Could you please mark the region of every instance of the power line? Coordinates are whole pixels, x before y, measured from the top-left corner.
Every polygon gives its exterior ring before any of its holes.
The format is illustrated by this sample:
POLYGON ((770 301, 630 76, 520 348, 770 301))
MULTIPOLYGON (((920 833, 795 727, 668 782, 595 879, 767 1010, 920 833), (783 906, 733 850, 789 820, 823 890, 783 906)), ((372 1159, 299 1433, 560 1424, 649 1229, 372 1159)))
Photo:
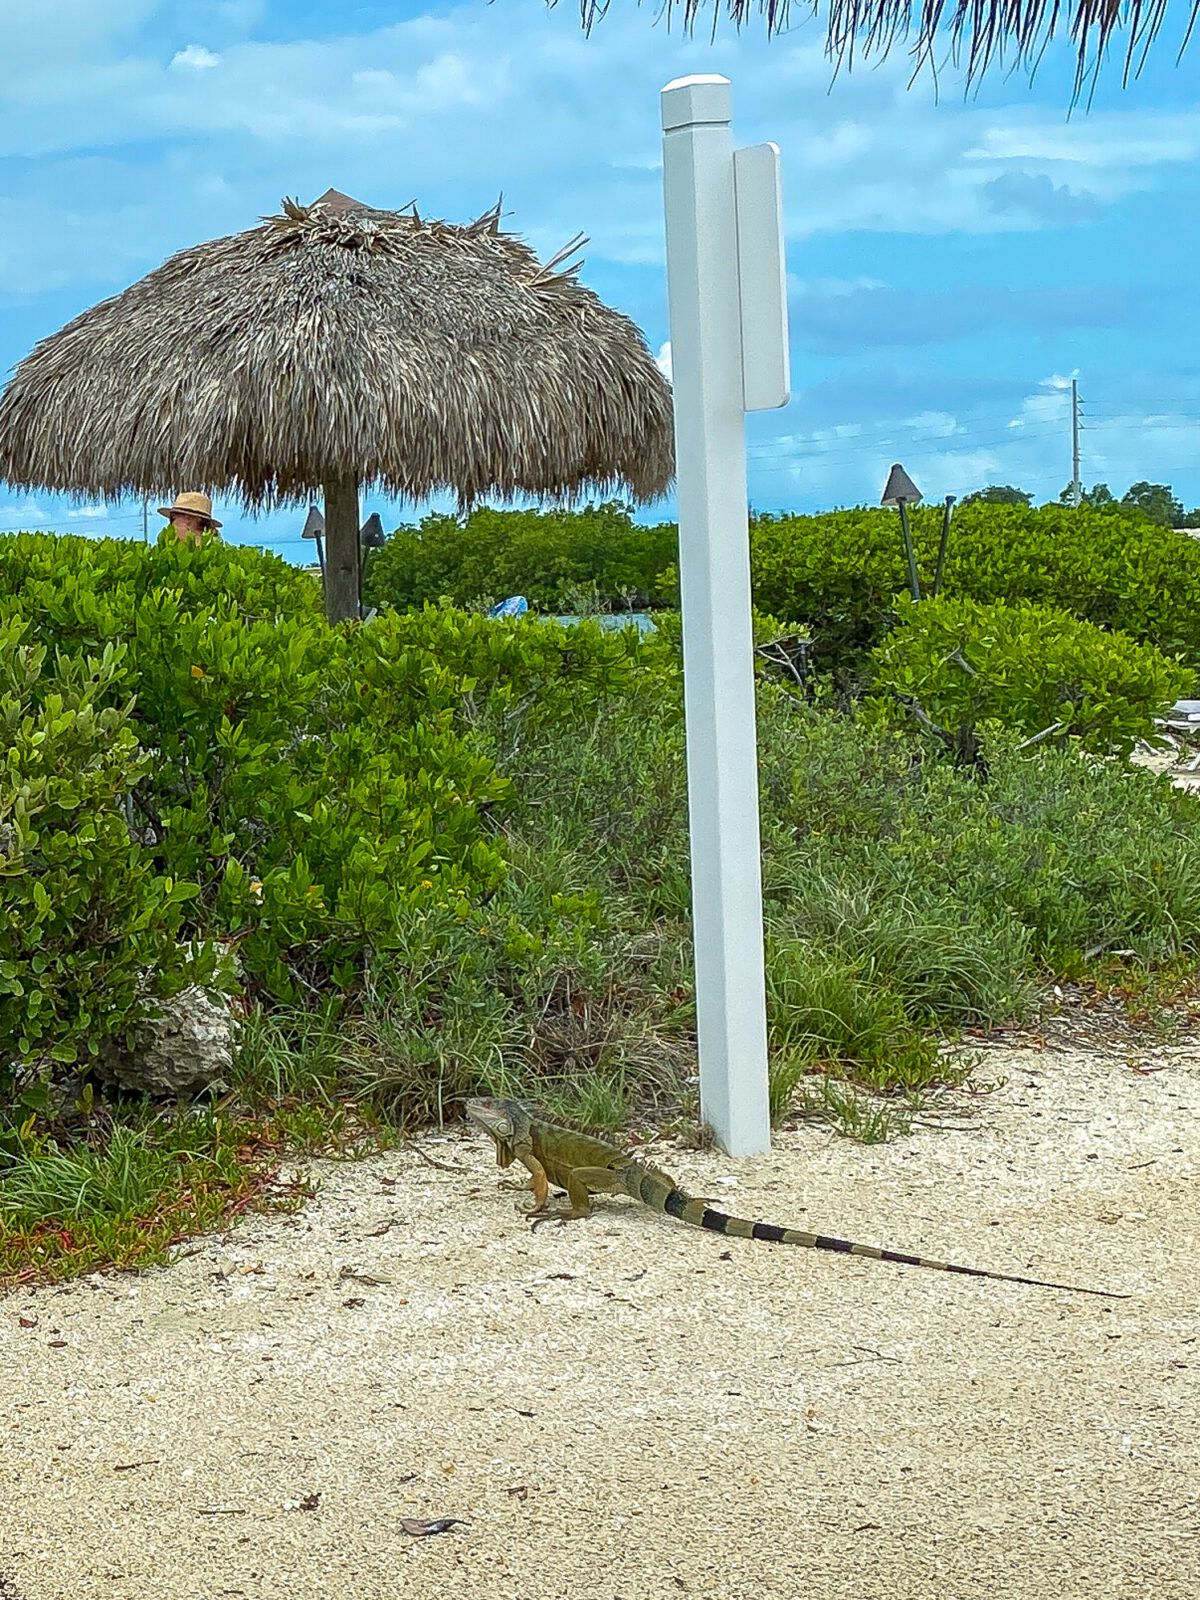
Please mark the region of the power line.
MULTIPOLYGON (((885 452, 892 453, 902 447, 908 451, 946 455, 957 455, 1000 450, 1017 442, 1011 438, 989 441, 953 436, 920 441, 870 441, 858 449, 844 452, 817 451, 807 452, 799 449, 788 459, 773 460, 766 456, 756 458, 750 464, 754 474, 790 472, 809 466, 826 465, 846 465, 854 462, 879 458, 885 452)), ((1025 442, 1039 444, 1060 436, 1057 429, 1052 432, 1024 435, 1025 442)))
MULTIPOLYGON (((890 447, 899 444, 918 447, 928 444, 949 441, 981 445, 996 444, 1031 438, 1058 436, 1060 423, 1040 422, 1030 425, 1011 426, 999 438, 981 438, 978 434, 966 432, 936 433, 880 436, 869 434, 828 439, 798 439, 794 448, 807 448, 817 452, 851 453, 870 448, 890 447)), ((757 446, 750 451, 752 456, 767 447, 757 446)))

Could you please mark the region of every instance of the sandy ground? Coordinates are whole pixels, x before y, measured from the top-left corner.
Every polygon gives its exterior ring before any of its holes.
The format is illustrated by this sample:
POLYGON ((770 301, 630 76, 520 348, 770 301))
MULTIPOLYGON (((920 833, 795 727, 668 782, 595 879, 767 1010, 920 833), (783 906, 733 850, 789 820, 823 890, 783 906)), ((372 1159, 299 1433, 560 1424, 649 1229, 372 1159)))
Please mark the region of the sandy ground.
POLYGON ((411 1152, 314 1170, 321 1192, 298 1216, 253 1218, 161 1271, 12 1294, 0 1302, 0 1595, 27 1600, 166 1600, 475 1597, 490 1600, 658 1600, 679 1595, 1062 1600, 1195 1600, 1200 1593, 1200 1046, 1154 1053, 989 1052, 984 1071, 1010 1078, 966 1128, 930 1130, 869 1150, 812 1128, 781 1136, 769 1159, 741 1165, 715 1154, 656 1151, 657 1159, 728 1209, 990 1266, 1130 1291, 1130 1300, 1106 1301, 711 1236, 614 1200, 589 1221, 529 1234, 479 1138, 452 1137, 423 1148, 461 1171, 435 1170, 411 1152), (410 1537, 401 1519, 448 1516, 465 1523, 440 1537, 410 1537))

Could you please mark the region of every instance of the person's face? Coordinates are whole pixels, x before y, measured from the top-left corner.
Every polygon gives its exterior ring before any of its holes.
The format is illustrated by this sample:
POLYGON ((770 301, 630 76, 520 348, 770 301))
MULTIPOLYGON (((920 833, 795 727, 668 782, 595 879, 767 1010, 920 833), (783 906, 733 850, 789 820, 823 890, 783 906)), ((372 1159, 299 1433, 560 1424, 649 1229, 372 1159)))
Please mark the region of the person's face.
POLYGON ((176 512, 173 517, 172 522, 175 529, 177 538, 181 541, 190 542, 199 538, 206 526, 204 519, 197 515, 186 512, 176 512))

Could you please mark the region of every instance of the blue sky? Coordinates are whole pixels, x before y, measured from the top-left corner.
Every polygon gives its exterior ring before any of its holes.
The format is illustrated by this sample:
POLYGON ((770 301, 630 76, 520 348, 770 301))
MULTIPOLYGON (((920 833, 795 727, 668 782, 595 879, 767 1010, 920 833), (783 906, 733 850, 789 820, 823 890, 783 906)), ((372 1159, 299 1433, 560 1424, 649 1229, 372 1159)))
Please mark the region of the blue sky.
MULTIPOLYGON (((0 0, 0 372, 78 311, 129 284, 178 248, 252 225, 287 195, 311 200, 331 184, 379 207, 418 201, 421 212, 466 221, 504 194, 507 222, 547 256, 581 230, 589 235, 583 279, 638 322, 656 353, 667 341, 661 210, 658 89, 681 72, 721 71, 733 79, 738 142, 773 139, 782 147, 792 330, 792 404, 749 419, 751 500, 757 508, 809 510, 876 499, 891 460, 900 458, 929 499, 999 480, 1054 499, 1070 475, 1068 379, 1077 374, 1084 405, 1083 476, 1122 491, 1137 477, 1172 483, 1189 507, 1200 503, 1200 162, 1200 41, 1177 67, 1178 9, 1143 75, 1122 91, 1115 61, 1090 106, 1070 110, 1073 58, 1068 48, 1048 51, 1035 78, 998 75, 968 96, 952 69, 913 84, 904 55, 833 78, 818 25, 807 19, 771 42, 757 23, 690 40, 625 0, 585 39, 572 0, 473 0, 465 5, 289 0, 0 0)), ((0 525, 138 534, 141 508, 83 506, 0 490, 0 525)), ((295 510, 254 520, 222 505, 227 534, 305 557, 295 510)), ((413 509, 365 502, 390 524, 413 509)))

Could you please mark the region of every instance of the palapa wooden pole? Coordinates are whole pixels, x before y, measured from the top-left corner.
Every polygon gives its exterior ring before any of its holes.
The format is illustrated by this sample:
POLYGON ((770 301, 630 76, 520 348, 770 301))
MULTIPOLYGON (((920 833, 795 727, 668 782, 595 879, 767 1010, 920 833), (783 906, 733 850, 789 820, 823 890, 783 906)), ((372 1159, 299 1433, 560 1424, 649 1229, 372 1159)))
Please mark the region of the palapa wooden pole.
POLYGON ((326 551, 325 570, 325 595, 327 619, 332 624, 350 620, 359 620, 361 615, 360 583, 359 504, 358 484, 353 478, 325 483, 324 488, 326 551))

